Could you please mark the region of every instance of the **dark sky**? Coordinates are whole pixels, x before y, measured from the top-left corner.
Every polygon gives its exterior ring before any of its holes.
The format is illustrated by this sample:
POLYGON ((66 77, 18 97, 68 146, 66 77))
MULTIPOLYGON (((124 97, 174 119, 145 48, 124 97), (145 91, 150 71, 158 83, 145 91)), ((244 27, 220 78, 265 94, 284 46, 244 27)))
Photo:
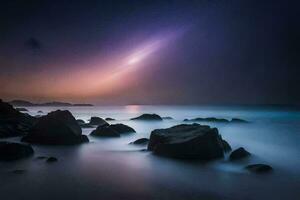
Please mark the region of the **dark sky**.
POLYGON ((36 101, 61 100, 76 102, 89 102, 103 104, 247 104, 300 104, 299 35, 299 24, 296 10, 297 6, 288 1, 238 0, 184 0, 180 1, 164 0, 156 1, 152 0, 68 1, 41 1, 1 1, 0 10, 0 97, 9 100, 18 98, 36 101))

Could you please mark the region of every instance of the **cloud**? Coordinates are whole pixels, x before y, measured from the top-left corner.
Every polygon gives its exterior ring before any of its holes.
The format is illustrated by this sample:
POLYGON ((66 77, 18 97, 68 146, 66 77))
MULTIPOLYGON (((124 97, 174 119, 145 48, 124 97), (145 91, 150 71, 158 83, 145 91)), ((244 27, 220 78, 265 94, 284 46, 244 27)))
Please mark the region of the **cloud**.
POLYGON ((42 49, 42 45, 40 41, 37 39, 32 37, 30 38, 29 39, 25 41, 25 47, 29 49, 30 50, 35 52, 36 51, 40 51, 42 49))

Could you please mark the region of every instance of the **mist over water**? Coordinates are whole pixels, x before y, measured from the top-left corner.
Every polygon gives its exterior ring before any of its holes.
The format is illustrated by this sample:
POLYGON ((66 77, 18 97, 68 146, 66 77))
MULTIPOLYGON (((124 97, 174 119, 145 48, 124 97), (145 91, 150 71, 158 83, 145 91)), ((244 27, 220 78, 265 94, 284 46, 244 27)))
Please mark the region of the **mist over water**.
MULTIPOLYGON (((121 123, 131 126, 136 130, 137 134, 108 139, 89 137, 90 143, 74 146, 51 146, 33 145, 35 156, 55 156, 60 160, 56 163, 47 164, 42 160, 38 160, 34 158, 13 162, 0 162, 0 175, 1 179, 0 192, 4 199, 93 199, 97 197, 101 199, 229 199, 295 199, 299 196, 300 178, 300 150, 299 146, 300 136, 300 111, 279 108, 261 107, 183 106, 113 106, 111 107, 74 107, 58 108, 70 110, 76 119, 84 119, 87 123, 90 116, 109 117, 117 119, 108 123, 121 123), (243 147, 253 154, 250 159, 234 163, 227 161, 227 154, 224 159, 206 163, 182 161, 154 156, 150 152, 140 151, 147 146, 128 145, 128 143, 143 137, 149 138, 151 131, 158 128, 165 128, 182 123, 185 118, 197 118, 195 117, 240 118, 251 122, 242 124, 203 123, 217 128, 224 139, 229 142, 233 149, 243 147), (263 175, 251 174, 243 169, 247 164, 262 163, 271 165, 274 169, 274 173, 263 175), (175 119, 156 122, 130 121, 129 119, 144 113, 156 113, 163 117, 169 116, 175 119), (25 169, 25 173, 21 175, 12 175, 11 171, 16 169, 25 169)), ((27 107, 30 115, 37 115, 40 109, 45 114, 59 107, 27 107)), ((88 135, 94 128, 83 129, 83 134, 88 135)), ((19 141, 19 138, 12 138, 8 140, 19 141)))

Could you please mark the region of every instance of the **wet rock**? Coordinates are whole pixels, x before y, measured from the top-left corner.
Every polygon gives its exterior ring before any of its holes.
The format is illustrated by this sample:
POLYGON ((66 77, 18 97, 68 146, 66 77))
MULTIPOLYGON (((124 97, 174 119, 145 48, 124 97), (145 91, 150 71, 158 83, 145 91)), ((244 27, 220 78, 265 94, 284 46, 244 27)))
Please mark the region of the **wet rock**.
POLYGON ((103 119, 99 117, 91 117, 89 124, 89 125, 100 126, 105 126, 109 124, 103 119))
POLYGON ((0 142, 0 161, 9 161, 21 159, 32 156, 34 153, 34 151, 30 145, 23 144, 19 143, 5 142, 0 142))
POLYGON ((274 169, 270 166, 265 164, 252 164, 247 166, 244 168, 251 172, 258 173, 266 173, 271 171, 274 169))
POLYGON ((195 124, 185 124, 174 126, 170 128, 162 129, 157 129, 151 132, 151 134, 148 146, 148 150, 153 151, 154 154, 170 157, 184 159, 190 159, 209 160, 218 158, 222 158, 224 155, 223 139, 219 134, 217 128, 213 128, 193 123, 195 124))
POLYGON ((104 119, 107 121, 114 121, 116 119, 112 118, 108 118, 110 117, 104 119))
POLYGON ((156 120, 161 121, 162 119, 159 115, 155 114, 143 114, 135 118, 130 119, 132 120, 156 120))
POLYGON ((26 108, 16 108, 17 111, 29 112, 28 111, 26 108))
POLYGON ((51 163, 56 162, 59 160, 55 157, 49 157, 46 161, 47 163, 51 163))
POLYGON ((38 122, 30 129, 28 134, 22 138, 22 141, 30 143, 42 144, 57 145, 79 144, 80 143, 88 142, 87 136, 83 135, 80 127, 70 112, 66 110, 65 111, 57 110, 49 113, 45 116, 39 118, 38 122))
POLYGON ((135 141, 130 143, 131 144, 140 145, 144 145, 148 144, 149 140, 150 139, 145 138, 141 138, 136 140, 135 141))
POLYGON ((98 126, 96 130, 92 131, 90 135, 94 136, 103 137, 120 137, 120 135, 124 134, 128 134, 136 132, 135 131, 134 129, 126 125, 122 124, 114 124, 112 125, 102 126, 98 126))
POLYGON ((36 112, 42 114, 44 112, 40 110, 41 111, 36 112))
POLYGON ((4 102, 0 99, 0 138, 10 137, 19 136, 25 135, 32 126, 37 122, 37 118, 31 116, 27 114, 19 112, 18 110, 14 109, 12 105, 9 104, 4 102))
POLYGON ((242 147, 239 148, 235 150, 231 153, 229 158, 231 161, 238 160, 245 158, 250 156, 251 154, 242 147))

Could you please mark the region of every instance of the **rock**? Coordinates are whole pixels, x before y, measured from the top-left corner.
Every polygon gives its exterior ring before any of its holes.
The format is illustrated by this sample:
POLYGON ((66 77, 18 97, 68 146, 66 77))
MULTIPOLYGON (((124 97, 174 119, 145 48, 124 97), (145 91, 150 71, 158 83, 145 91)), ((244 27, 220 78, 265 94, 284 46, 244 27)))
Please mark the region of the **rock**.
POLYGON ((157 129, 151 132, 150 140, 148 146, 148 150, 153 151, 154 154, 175 158, 188 159, 211 160, 211 159, 222 158, 224 155, 223 139, 219 134, 217 128, 212 128, 194 123, 195 124, 185 124, 174 126, 170 128, 162 129, 157 129))
POLYGON ((130 119, 133 120, 157 120, 161 121, 162 119, 159 115, 155 114, 142 114, 141 116, 134 118, 130 119))
POLYGON ((200 118, 188 119, 184 119, 184 121, 188 121, 203 122, 213 122, 224 123, 228 123, 229 121, 229 120, 221 118, 209 117, 207 118, 200 118))
POLYGON ((96 130, 92 131, 90 135, 94 136, 105 137, 119 137, 123 134, 134 133, 135 131, 134 129, 126 125, 122 124, 112 124, 114 125, 102 126, 98 126, 96 130))
POLYGON ((32 126, 36 123, 37 120, 38 119, 27 114, 19 112, 18 110, 14 109, 12 105, 9 104, 4 102, 0 99, 0 138, 9 137, 20 136, 25 135, 32 126))
POLYGON ((173 118, 168 116, 166 117, 162 117, 162 119, 167 120, 172 120, 173 118))
POLYGON ((89 124, 91 125, 98 126, 105 126, 109 124, 106 122, 106 121, 99 117, 91 117, 89 124))
POLYGON ((131 144, 140 145, 144 145, 148 144, 149 140, 150 139, 145 138, 141 138, 136 140, 135 141, 130 143, 131 144))
POLYGON ((93 128, 95 127, 87 123, 83 124, 80 124, 80 127, 83 128, 93 128))
POLYGON ((247 166, 244 168, 250 171, 250 172, 259 173, 266 173, 271 171, 274 169, 270 166, 265 164, 252 164, 247 166))
POLYGON ((37 157, 36 158, 36 159, 41 160, 48 158, 45 156, 39 156, 37 157))
POLYGON ((107 117, 109 118, 105 118, 106 121, 114 121, 116 119, 111 118, 107 117))
POLYGON ((242 147, 239 148, 235 150, 231 153, 229 158, 231 161, 238 160, 245 158, 250 156, 251 154, 242 147))
POLYGON ((232 118, 231 122, 234 123, 248 123, 248 121, 242 119, 236 118, 232 118))
POLYGON ((17 111, 22 111, 27 112, 29 111, 25 108, 16 108, 17 111))
POLYGON ((18 143, 4 142, 0 142, 0 161, 7 161, 16 160, 32 156, 34 153, 34 151, 30 145, 22 144, 18 143))
POLYGON ((76 122, 80 125, 85 124, 85 121, 81 119, 77 119, 76 122))
POLYGON ((41 111, 36 112, 39 113, 40 113, 40 114, 44 112, 40 110, 41 111))
POLYGON ((39 118, 38 122, 30 129, 28 134, 22 138, 22 141, 32 143, 40 144, 59 145, 77 144, 87 142, 89 141, 87 136, 83 135, 80 127, 70 112, 66 110, 65 111, 57 110, 49 113, 45 116, 39 118))
POLYGON ((51 163, 59 161, 58 160, 58 159, 54 157, 49 157, 46 161, 47 163, 51 163))
POLYGON ((228 142, 224 140, 222 140, 222 144, 223 146, 224 152, 230 152, 232 149, 228 142))

